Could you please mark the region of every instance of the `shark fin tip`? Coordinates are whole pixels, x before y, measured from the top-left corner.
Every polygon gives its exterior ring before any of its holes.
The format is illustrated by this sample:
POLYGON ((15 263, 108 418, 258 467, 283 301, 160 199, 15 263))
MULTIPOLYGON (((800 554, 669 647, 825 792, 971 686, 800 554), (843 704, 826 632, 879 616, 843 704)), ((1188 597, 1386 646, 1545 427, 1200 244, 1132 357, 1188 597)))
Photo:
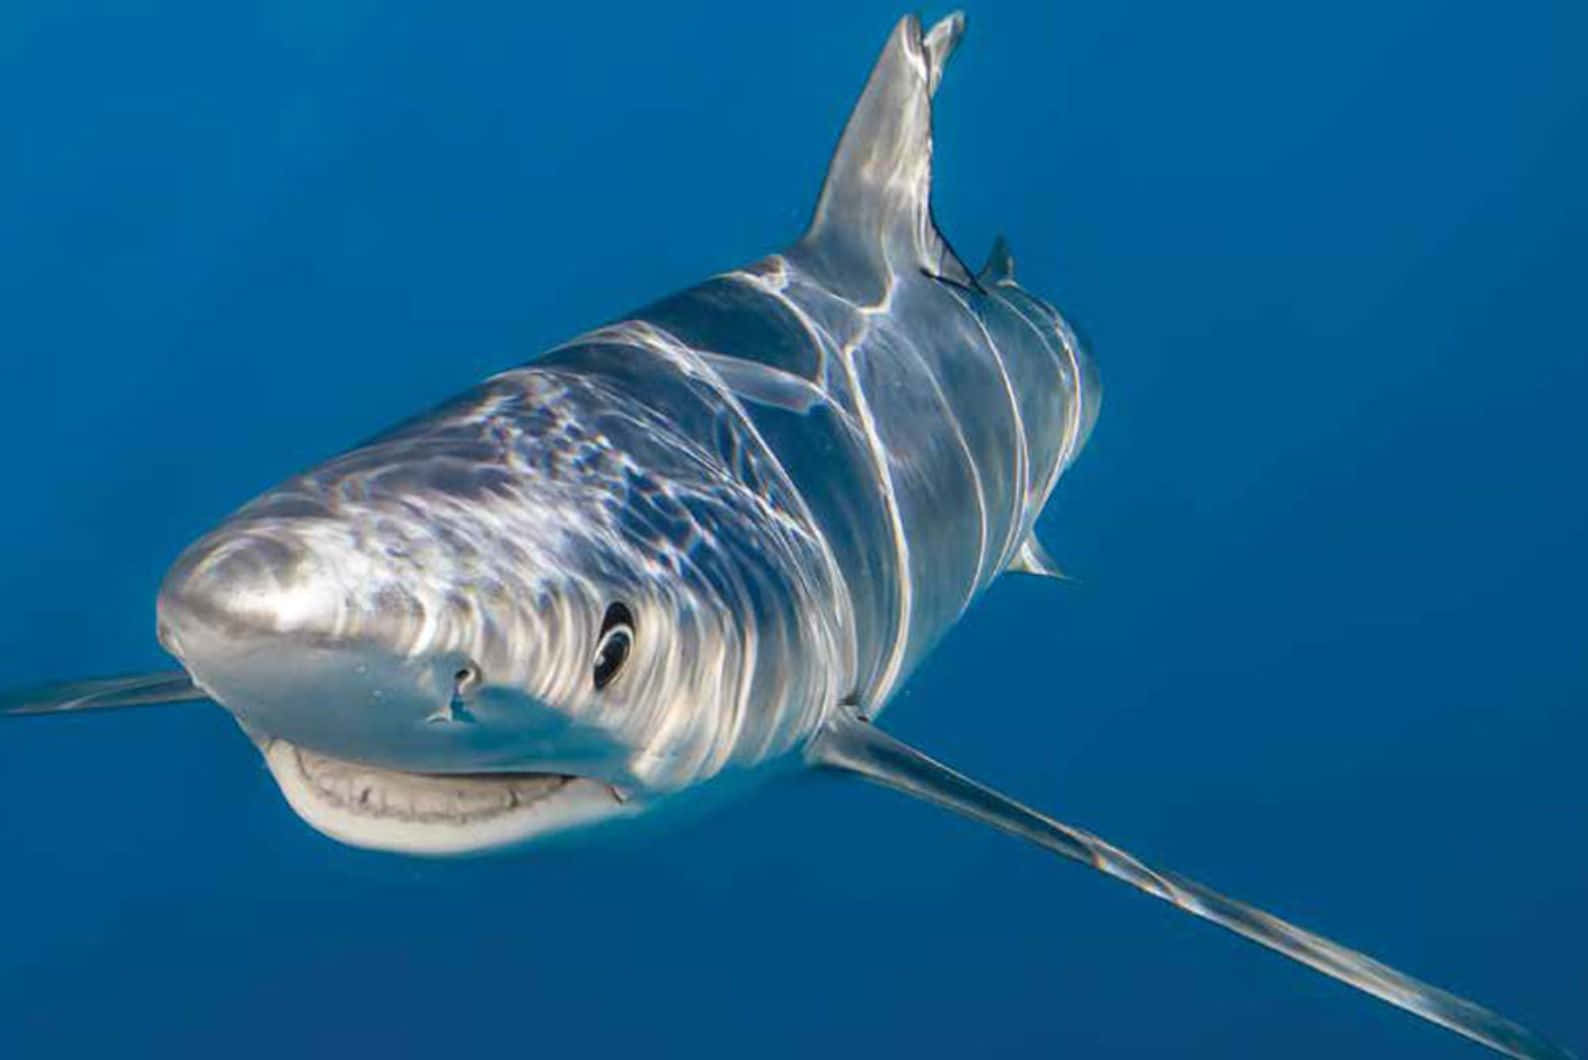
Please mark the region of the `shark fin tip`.
POLYGON ((1061 569, 1043 545, 1032 534, 1024 542, 1009 565, 1008 569, 1015 572, 1031 574, 1067 581, 1074 580, 1061 569))

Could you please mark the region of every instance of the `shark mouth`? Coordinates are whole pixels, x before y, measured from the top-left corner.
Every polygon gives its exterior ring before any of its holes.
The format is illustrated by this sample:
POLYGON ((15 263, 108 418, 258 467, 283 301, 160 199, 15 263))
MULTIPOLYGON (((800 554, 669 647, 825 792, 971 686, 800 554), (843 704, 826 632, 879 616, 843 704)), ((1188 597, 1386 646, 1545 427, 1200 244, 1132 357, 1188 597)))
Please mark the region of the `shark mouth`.
POLYGON ((482 853, 522 844, 537 838, 638 811, 638 805, 605 781, 554 773, 450 774, 408 773, 335 758, 275 737, 258 741, 272 775, 292 809, 315 829, 338 841, 359 847, 408 854, 443 856, 482 853))

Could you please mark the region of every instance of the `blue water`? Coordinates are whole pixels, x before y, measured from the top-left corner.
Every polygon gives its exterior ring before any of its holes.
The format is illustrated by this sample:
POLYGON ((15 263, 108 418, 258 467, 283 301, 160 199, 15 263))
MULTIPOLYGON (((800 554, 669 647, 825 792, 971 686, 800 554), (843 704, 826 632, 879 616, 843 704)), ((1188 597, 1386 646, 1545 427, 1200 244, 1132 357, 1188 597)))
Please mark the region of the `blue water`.
MULTIPOLYGON (((995 588, 912 681, 886 717, 892 730, 1005 790, 1141 853, 1493 1006, 1580 1051, 1588 1048, 1588 790, 1579 764, 1588 741, 1588 368, 1581 311, 1588 235, 1588 7, 1521 0, 1490 9, 1408 0, 1318 4, 980 3, 939 96, 936 216, 973 263, 1000 229, 1011 236, 1023 282, 1071 312, 1092 344, 1107 392, 1098 431, 1041 525, 1075 584, 1017 580, 995 588)), ((780 246, 800 231, 847 108, 896 15, 894 3, 434 6, 304 0, 287 3, 15 3, 0 19, 0 284, 5 519, 0 520, 0 685, 161 666, 151 607, 162 570, 185 543, 251 494, 476 379, 657 295, 780 246)), ((253 750, 219 710, 194 707, 9 723, 0 738, 0 1056, 1093 1056, 1480 1057, 1477 1048, 1036 849, 854 782, 791 780, 644 841, 576 843, 504 861, 421 863, 334 846, 291 816, 253 750)))

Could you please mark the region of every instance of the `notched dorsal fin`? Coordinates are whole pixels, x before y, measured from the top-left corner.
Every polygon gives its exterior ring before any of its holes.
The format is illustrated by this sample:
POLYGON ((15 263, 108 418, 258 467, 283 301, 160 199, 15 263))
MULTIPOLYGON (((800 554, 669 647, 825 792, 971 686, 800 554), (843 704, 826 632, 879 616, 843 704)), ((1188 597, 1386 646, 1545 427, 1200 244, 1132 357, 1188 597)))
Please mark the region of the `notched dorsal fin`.
POLYGON ((1015 264, 1012 252, 1004 236, 1000 234, 996 237, 985 265, 978 275, 978 280, 985 286, 1015 282, 1015 264))
POLYGON ((1070 580, 1068 575, 1064 573, 1035 535, 1030 534, 1016 553, 1008 568, 1011 571, 1055 578, 1062 580, 1070 580))
POLYGON ((1080 862, 1367 993, 1513 1057, 1569 1060, 1570 1054, 1487 1009, 1397 971, 1369 957, 1220 894, 1178 874, 1152 869, 1131 855, 1089 833, 1036 812, 944 766, 890 736, 847 709, 840 708, 814 740, 807 751, 811 763, 847 772, 982 822, 1080 862))
POLYGON ((918 17, 909 14, 898 23, 883 50, 850 117, 831 162, 811 226, 801 244, 814 255, 867 273, 847 278, 874 288, 888 271, 916 270, 975 290, 977 282, 940 234, 931 214, 932 97, 948 59, 963 34, 965 19, 956 11, 923 34, 918 17))

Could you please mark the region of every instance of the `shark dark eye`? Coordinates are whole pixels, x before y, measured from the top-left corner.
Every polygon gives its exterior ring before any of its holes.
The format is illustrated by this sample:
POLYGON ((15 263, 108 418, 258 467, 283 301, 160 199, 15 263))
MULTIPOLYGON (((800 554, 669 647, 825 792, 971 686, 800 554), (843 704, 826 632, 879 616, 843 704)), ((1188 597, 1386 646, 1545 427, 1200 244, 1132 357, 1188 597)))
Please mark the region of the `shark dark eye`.
POLYGON ((617 676, 627 659, 633 642, 634 632, 633 617, 628 607, 621 603, 614 603, 606 610, 593 662, 593 685, 598 690, 603 689, 617 676))

